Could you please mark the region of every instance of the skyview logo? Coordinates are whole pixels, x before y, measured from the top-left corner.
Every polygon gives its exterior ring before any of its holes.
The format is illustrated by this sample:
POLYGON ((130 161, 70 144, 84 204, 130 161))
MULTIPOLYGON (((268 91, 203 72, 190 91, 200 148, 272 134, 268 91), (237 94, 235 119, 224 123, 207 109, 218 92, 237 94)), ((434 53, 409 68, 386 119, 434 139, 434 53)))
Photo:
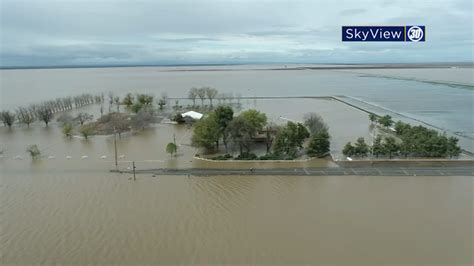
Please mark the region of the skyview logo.
POLYGON ((342 26, 342 41, 347 42, 425 42, 425 26, 342 26))

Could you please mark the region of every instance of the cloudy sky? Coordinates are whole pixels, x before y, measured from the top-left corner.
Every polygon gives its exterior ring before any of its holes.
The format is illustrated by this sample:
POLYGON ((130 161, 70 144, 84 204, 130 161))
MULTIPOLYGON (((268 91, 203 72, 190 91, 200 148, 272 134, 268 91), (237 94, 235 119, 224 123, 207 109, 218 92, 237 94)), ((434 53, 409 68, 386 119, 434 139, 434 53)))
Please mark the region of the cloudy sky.
POLYGON ((1 18, 1 58, 1 66, 25 66, 135 64, 259 63, 363 63, 473 61, 473 5, 471 0, 401 0, 356 0, 352 1, 278 0, 127 0, 0 0, 1 18), (427 25, 426 43, 341 43, 341 25, 427 25))

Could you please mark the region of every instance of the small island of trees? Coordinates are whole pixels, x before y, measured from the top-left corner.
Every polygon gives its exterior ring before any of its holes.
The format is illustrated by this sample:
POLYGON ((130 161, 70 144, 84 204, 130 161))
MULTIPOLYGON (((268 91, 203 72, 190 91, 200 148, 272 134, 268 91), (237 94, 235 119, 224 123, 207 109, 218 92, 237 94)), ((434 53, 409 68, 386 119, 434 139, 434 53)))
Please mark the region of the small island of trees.
POLYGON ((234 112, 230 106, 220 106, 196 123, 194 129, 192 139, 192 145, 196 147, 200 147, 213 152, 219 152, 221 142, 226 154, 213 157, 213 159, 220 160, 236 159, 241 160, 291 160, 303 156, 305 153, 311 156, 318 157, 324 156, 329 153, 330 147, 328 128, 320 116, 315 114, 311 114, 306 118, 304 123, 288 121, 286 125, 278 126, 273 123, 268 123, 266 114, 253 109, 246 110, 234 116, 234 112), (235 158, 229 154, 229 145, 237 149, 239 153, 235 158), (260 146, 264 146, 265 153, 259 156, 253 152, 260 146), (304 144, 309 141, 309 145, 305 148, 304 144))

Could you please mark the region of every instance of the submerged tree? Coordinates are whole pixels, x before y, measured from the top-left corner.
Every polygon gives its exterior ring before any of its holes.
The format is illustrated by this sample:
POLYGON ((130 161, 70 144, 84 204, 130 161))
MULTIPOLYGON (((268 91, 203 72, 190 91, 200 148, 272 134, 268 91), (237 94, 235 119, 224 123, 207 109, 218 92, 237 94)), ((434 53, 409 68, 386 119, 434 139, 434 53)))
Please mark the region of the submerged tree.
POLYGON ((89 136, 91 136, 94 132, 94 128, 89 124, 85 125, 84 125, 80 127, 79 131, 83 137, 87 140, 89 136))
POLYGON ((163 110, 165 105, 166 105, 167 101, 167 98, 164 96, 162 96, 158 101, 158 105, 160 110, 163 110))
POLYGON ((199 89, 193 87, 193 88, 190 89, 188 94, 188 98, 192 100, 193 102, 193 106, 197 105, 195 103, 196 99, 198 96, 197 90, 199 89))
POLYGON ((166 152, 170 154, 172 156, 174 153, 176 156, 177 150, 177 145, 175 143, 171 142, 167 144, 166 148, 166 152))
POLYGON ((43 104, 36 109, 36 113, 38 117, 38 119, 44 122, 47 127, 49 123, 52 119, 53 119, 54 115, 50 107, 45 104, 43 104))
POLYGON ((10 129, 11 127, 15 121, 16 117, 15 114, 9 111, 3 111, 1 112, 0 113, 0 118, 4 124, 4 125, 9 127, 10 129))
POLYGON ((202 107, 204 106, 204 101, 206 97, 206 88, 204 87, 200 87, 202 88, 197 89, 196 94, 197 92, 197 96, 201 99, 202 107))
POLYGON ((116 105, 117 111, 117 113, 120 112, 120 98, 121 97, 117 96, 115 98, 114 96, 114 101, 116 105))
POLYGON ((68 137, 71 137, 72 135, 73 126, 69 123, 68 123, 64 124, 64 125, 62 129, 63 134, 68 137))
POLYGON ((137 97, 137 101, 143 105, 152 105, 153 103, 154 96, 149 94, 138 94, 137 97))
POLYGON ((74 123, 74 118, 68 113, 62 113, 56 120, 59 124, 63 126, 67 124, 71 124, 74 123))
POLYGON ((93 115, 86 113, 82 112, 78 114, 74 120, 78 121, 82 127, 83 124, 84 125, 85 122, 90 121, 93 119, 93 115))
POLYGON ((108 111, 110 114, 114 100, 114 96, 113 92, 109 92, 108 95, 109 109, 108 111))
POLYGON ((26 108, 20 107, 17 111, 17 117, 19 122, 25 124, 29 127, 29 125, 35 121, 35 116, 33 112, 26 108))
POLYGON ((208 98, 210 101, 210 106, 214 105, 213 104, 213 99, 217 96, 218 92, 216 89, 208 87, 206 87, 205 90, 206 90, 206 94, 208 98))
POLYGON ((131 108, 132 112, 136 114, 142 110, 144 106, 142 103, 138 102, 134 103, 136 104, 133 104, 131 108))
POLYGON ((41 152, 40 151, 37 145, 32 145, 27 148, 27 151, 30 155, 33 160, 35 160, 39 157, 41 152))
POLYGON ((127 107, 129 108, 130 107, 133 105, 134 99, 133 95, 131 93, 127 93, 123 100, 123 104, 127 107))
POLYGON ((152 111, 144 109, 145 110, 140 110, 137 114, 132 117, 130 123, 132 129, 137 130, 142 130, 149 127, 152 123, 156 122, 156 120, 154 116, 152 111))

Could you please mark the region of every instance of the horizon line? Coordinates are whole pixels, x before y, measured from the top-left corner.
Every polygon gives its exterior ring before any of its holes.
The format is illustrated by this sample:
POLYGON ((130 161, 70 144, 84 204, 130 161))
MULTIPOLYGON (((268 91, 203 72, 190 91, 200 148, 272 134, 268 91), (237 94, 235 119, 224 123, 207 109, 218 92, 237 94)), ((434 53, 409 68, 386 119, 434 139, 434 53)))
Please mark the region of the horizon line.
POLYGON ((474 66, 474 61, 442 61, 440 62, 396 62, 374 63, 339 63, 335 62, 331 63, 313 63, 291 62, 257 62, 235 63, 193 63, 171 64, 101 64, 93 65, 95 64, 73 65, 50 65, 28 66, 0 66, 0 70, 31 69, 50 69, 73 68, 110 68, 133 67, 182 67, 189 66, 193 67, 198 66, 235 66, 252 65, 256 66, 261 65, 330 65, 353 66, 375 65, 382 66, 411 65, 427 66, 430 65, 470 65, 474 66))

